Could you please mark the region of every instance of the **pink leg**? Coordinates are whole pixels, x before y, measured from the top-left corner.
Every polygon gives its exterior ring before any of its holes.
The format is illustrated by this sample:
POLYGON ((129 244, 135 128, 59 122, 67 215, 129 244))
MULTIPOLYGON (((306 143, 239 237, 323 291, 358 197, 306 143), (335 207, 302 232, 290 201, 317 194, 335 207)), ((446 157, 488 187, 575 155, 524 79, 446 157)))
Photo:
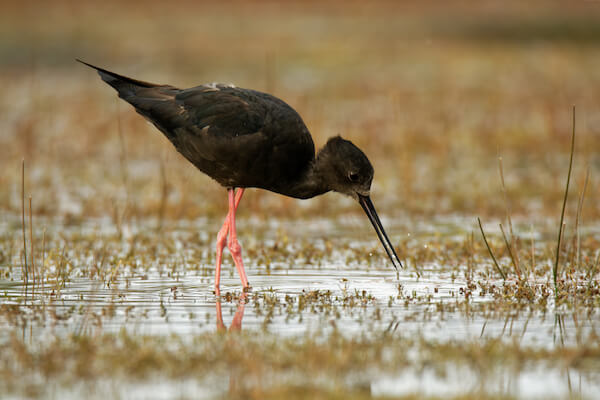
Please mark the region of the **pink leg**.
POLYGON ((230 210, 229 217, 229 228, 230 232, 227 246, 228 246, 238 272, 244 291, 249 290, 249 285, 243 264, 241 247, 237 239, 237 236, 235 222, 235 194, 233 189, 229 189, 229 206, 230 210))
POLYGON ((225 246, 228 232, 228 216, 225 222, 219 232, 217 236, 216 253, 216 258, 215 281, 215 294, 220 296, 220 274, 221 270, 222 254, 224 246, 225 246))
MULTIPOLYGON (((217 236, 216 253, 215 285, 215 294, 220 296, 220 277, 222 258, 222 253, 227 241, 227 238, 229 230, 229 222, 231 211, 230 207, 226 218, 217 236)), ((235 204, 234 211, 237 209, 245 189, 241 188, 235 194, 235 204)), ((231 191, 234 192, 233 188, 231 191)))

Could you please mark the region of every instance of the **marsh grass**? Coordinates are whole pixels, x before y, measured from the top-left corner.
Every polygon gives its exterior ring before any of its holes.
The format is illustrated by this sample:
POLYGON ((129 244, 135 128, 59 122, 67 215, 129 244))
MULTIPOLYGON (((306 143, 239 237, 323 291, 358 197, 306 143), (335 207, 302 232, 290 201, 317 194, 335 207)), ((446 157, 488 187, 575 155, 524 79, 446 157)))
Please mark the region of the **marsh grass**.
POLYGON ((590 171, 589 166, 587 166, 583 186, 579 194, 579 201, 578 199, 573 238, 570 244, 570 250, 568 253, 572 255, 568 258, 572 261, 570 262, 578 267, 580 267, 581 256, 580 252, 581 240, 580 223, 581 225, 581 217, 583 210, 583 206, 585 195, 587 188, 589 180, 590 171))
POLYGON ((505 273, 499 265, 497 260, 490 246, 482 226, 480 218, 478 217, 477 219, 480 230, 481 233, 485 244, 489 254, 492 259, 493 262, 496 269, 503 279, 504 280, 506 281, 506 275, 505 273))
POLYGON ((32 284, 33 282, 32 289, 32 295, 35 296, 36 276, 35 255, 34 251, 33 228, 32 204, 32 198, 33 197, 29 196, 29 223, 30 245, 31 264, 32 284))
POLYGON ((573 106, 572 113, 572 127, 571 144, 569 165, 562 207, 558 232, 558 236, 556 248, 556 254, 553 271, 553 278, 555 293, 555 295, 558 299, 558 286, 557 284, 561 244, 564 228, 564 218, 568 195, 570 181, 573 162, 575 143, 575 125, 576 121, 575 106, 573 106))
MULTIPOLYGON (((513 266, 519 280, 521 280, 521 272, 514 253, 510 243, 504 231, 502 224, 499 224, 500 229, 507 249, 513 266)), ((511 234, 511 238, 513 237, 511 234)))
MULTIPOLYGON (((520 3, 506 3, 503 18, 486 19, 491 10, 471 5, 380 3, 289 3, 181 4, 104 2, 102 7, 56 1, 48 10, 29 3, 6 3, 0 18, 1 145, 0 204, 0 392, 42 398, 47 387, 101 386, 104 379, 150 385, 159 376, 175 386, 185 378, 211 387, 235 374, 249 375, 248 384, 222 389, 232 398, 371 398, 368 379, 412 373, 446 377, 459 368, 473 372, 475 390, 442 398, 520 398, 513 390, 498 393, 495 388, 539 367, 548 378, 558 369, 576 394, 575 370, 588 386, 597 380, 600 241, 596 233, 600 214, 598 146, 600 53, 583 29, 600 23, 600 15, 585 5, 534 4, 536 20, 523 17, 520 3), (224 191, 181 158, 163 136, 119 100, 95 75, 72 62, 77 56, 135 78, 187 87, 210 81, 234 81, 237 85, 272 92, 300 111, 318 146, 338 133, 358 144, 373 162, 376 173, 371 192, 387 231, 408 266, 396 281, 377 240, 354 201, 332 194, 304 202, 250 189, 240 209, 240 235, 252 275, 264 283, 247 297, 245 328, 239 333, 215 334, 211 280, 213 276, 213 234, 226 212, 224 191), (578 103, 583 110, 574 158, 575 115, 566 188, 560 181, 569 137, 564 103, 578 103), (586 165, 578 197, 568 198, 570 177, 586 165), (341 278, 318 289, 292 286, 296 278, 308 287, 331 276, 341 278), (315 326, 315 332, 287 337, 282 331, 315 326), (464 325, 477 331, 474 336, 449 337, 464 325), (564 215, 576 208, 572 238, 564 215), (154 334, 156 325, 174 330, 173 335, 154 334), (552 40, 562 28, 570 32, 565 40, 552 40), (474 238, 474 215, 484 241, 474 238), (555 208, 562 201, 560 222, 555 208), (498 157, 498 170, 488 164, 498 157), (446 334, 439 341, 427 335, 446 334)), ((221 298, 224 319, 237 313, 242 295, 233 288, 221 298)), ((427 398, 423 391, 393 398, 427 398)))
MULTIPOLYGON (((589 168, 586 168, 585 178, 576 205, 575 221, 572 239, 569 246, 566 250, 566 259, 570 267, 559 287, 559 261, 566 224, 564 220, 566 211, 569 188, 572 172, 575 148, 575 106, 572 110, 572 129, 569 164, 559 223, 559 231, 555 249, 555 253, 551 276, 556 303, 563 302, 570 304, 572 300, 566 300, 575 292, 579 290, 582 284, 582 274, 585 270, 580 263, 580 228, 583 202, 589 179, 589 168)), ((510 228, 510 240, 507 235, 502 224, 499 225, 505 248, 520 286, 524 298, 530 298, 535 292, 535 277, 531 280, 527 278, 536 271, 536 251, 533 232, 533 225, 531 225, 531 249, 530 253, 531 263, 531 271, 523 277, 519 261, 518 248, 513 248, 519 240, 513 232, 505 185, 501 158, 499 158, 500 179, 506 206, 506 215, 510 228)), ((496 269, 503 278, 505 285, 508 276, 500 265, 489 243, 479 217, 478 224, 486 247, 496 269)), ((590 266, 594 264, 590 261, 590 266)))
POLYGON ((25 291, 29 280, 29 270, 27 260, 27 249, 26 238, 25 211, 25 161, 23 158, 22 162, 21 175, 21 221, 22 230, 23 248, 22 259, 23 257, 23 262, 22 266, 25 279, 25 291))

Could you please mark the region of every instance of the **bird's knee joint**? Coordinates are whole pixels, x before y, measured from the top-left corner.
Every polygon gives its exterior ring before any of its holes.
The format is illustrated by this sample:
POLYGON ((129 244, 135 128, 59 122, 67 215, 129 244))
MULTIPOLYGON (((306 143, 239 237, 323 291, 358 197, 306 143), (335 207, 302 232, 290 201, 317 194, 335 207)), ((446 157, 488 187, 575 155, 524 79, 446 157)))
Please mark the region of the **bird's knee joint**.
POLYGON ((241 250, 241 246, 237 241, 233 242, 231 240, 228 244, 228 247, 231 253, 238 254, 240 254, 242 249, 241 250))

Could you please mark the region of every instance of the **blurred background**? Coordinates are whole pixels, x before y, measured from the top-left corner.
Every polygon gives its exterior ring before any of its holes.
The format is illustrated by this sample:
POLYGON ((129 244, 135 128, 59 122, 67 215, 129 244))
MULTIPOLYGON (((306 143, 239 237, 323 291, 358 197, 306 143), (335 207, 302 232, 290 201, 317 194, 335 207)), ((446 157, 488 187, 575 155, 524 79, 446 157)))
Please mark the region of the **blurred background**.
MULTIPOLYGON (((268 92, 285 100, 301 114, 319 149, 330 136, 341 134, 365 150, 376 170, 372 196, 383 216, 420 218, 450 214, 500 217, 506 213, 498 164, 501 156, 507 195, 512 213, 532 219, 558 218, 568 165, 573 104, 577 106, 577 137, 571 201, 574 205, 588 180, 582 219, 591 222, 600 215, 600 1, 416 1, 398 2, 328 1, 233 1, 214 3, 191 1, 108 1, 97 2, 67 1, 38 2, 8 1, 0 2, 0 209, 9 213, 21 211, 21 159, 25 159, 26 194, 32 195, 35 215, 60 216, 71 220, 108 215, 123 220, 150 217, 171 220, 226 213, 225 191, 177 154, 165 137, 123 102, 93 71, 75 62, 75 57, 137 79, 183 87, 218 81, 268 92)), ((268 213, 297 218, 361 211, 351 200, 330 194, 304 203, 261 191, 249 191, 244 206, 258 216, 268 213)))

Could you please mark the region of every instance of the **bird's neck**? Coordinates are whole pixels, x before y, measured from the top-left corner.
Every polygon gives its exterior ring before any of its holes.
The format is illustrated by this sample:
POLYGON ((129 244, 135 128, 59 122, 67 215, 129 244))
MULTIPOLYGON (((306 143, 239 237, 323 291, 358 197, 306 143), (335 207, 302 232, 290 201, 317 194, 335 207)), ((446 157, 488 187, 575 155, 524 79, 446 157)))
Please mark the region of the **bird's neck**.
POLYGON ((297 180, 286 186, 285 190, 280 191, 280 193, 294 198, 305 199, 311 198, 325 193, 331 190, 328 186, 321 172, 319 158, 316 158, 310 163, 297 180))

